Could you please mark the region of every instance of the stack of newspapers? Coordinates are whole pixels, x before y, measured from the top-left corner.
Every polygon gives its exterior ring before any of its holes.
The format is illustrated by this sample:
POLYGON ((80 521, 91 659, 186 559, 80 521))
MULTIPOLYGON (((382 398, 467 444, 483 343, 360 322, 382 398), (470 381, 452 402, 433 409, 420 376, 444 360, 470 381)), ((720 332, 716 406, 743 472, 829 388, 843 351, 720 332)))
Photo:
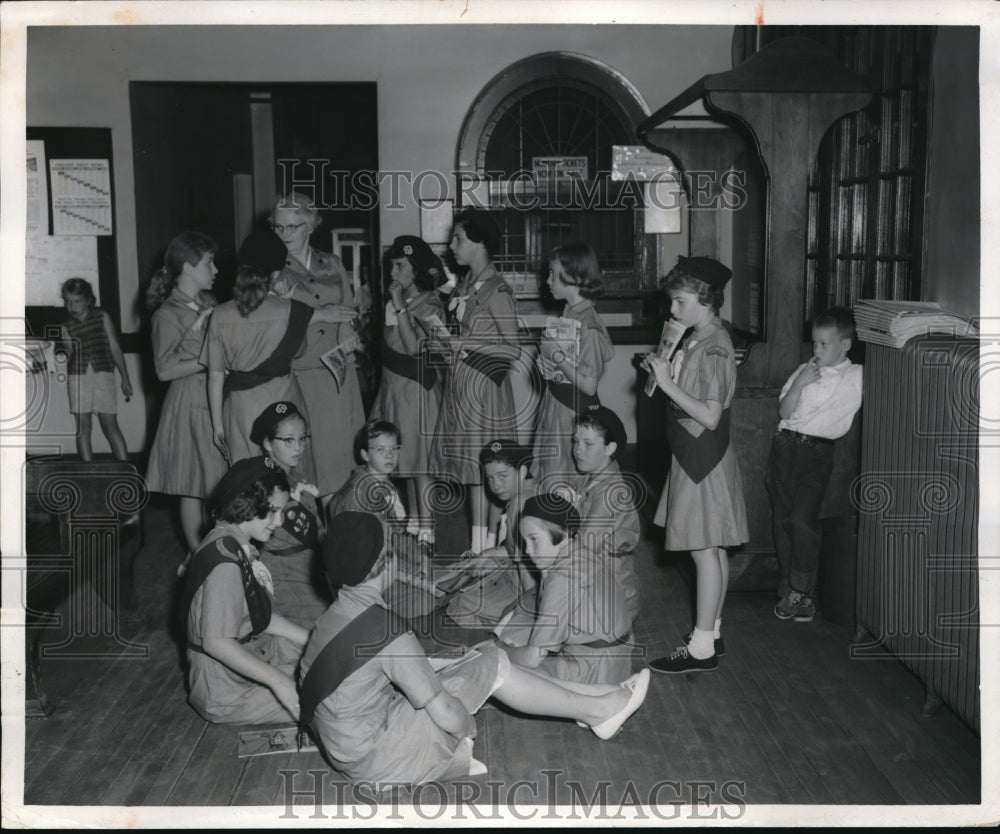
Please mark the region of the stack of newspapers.
POLYGON ((946 334, 959 337, 978 337, 978 327, 974 322, 944 310, 935 302, 859 300, 854 308, 858 339, 865 342, 900 348, 910 339, 916 336, 931 334, 946 334))

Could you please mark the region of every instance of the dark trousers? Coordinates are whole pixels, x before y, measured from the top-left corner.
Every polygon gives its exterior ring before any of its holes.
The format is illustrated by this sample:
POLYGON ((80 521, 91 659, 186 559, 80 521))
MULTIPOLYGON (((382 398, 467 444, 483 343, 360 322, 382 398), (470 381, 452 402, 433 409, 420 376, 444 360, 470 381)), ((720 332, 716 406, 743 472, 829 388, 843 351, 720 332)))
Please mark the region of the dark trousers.
POLYGON ((766 474, 766 482, 772 509, 772 528, 781 579, 790 582, 791 588, 804 594, 814 594, 818 574, 821 534, 819 514, 824 495, 832 473, 834 445, 804 442, 778 432, 773 439, 766 474))

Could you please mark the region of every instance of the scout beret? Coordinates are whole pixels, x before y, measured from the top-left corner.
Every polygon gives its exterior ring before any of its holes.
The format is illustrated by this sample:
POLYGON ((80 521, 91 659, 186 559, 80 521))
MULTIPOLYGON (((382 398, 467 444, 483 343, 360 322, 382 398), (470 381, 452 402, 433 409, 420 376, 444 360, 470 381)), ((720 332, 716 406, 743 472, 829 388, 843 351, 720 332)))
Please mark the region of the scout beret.
POLYGON ((532 517, 547 521, 559 527, 572 533, 578 529, 580 524, 580 517, 578 512, 569 501, 556 493, 544 493, 527 498, 525 502, 521 514, 521 518, 532 517))
POLYGON ((253 422, 249 438, 254 444, 261 445, 265 437, 272 436, 278 424, 290 417, 297 416, 302 417, 301 413, 295 404, 289 401, 281 401, 270 404, 253 422))
POLYGON ((626 432, 622 422, 615 412, 603 405, 592 405, 587 407, 578 415, 577 422, 585 420, 589 423, 597 423, 604 428, 607 438, 607 442, 616 442, 618 454, 624 452, 626 441, 626 432))
POLYGON ((691 277, 698 279, 716 289, 723 289, 732 277, 731 270, 715 259, 703 256, 693 257, 678 256, 677 267, 691 277))
POLYGON ((382 521, 376 516, 370 513, 354 511, 345 511, 334 516, 329 525, 323 547, 323 561, 329 581, 335 587, 358 585, 365 580, 383 551, 385 540, 385 534, 382 521))
POLYGON ((389 252, 389 257, 393 259, 406 257, 416 269, 426 271, 438 266, 438 259, 430 247, 421 237, 406 235, 395 238, 389 252))
POLYGON ((269 274, 284 267, 287 259, 287 246, 271 231, 259 231, 253 233, 244 240, 239 249, 238 258, 239 265, 253 267, 269 274))
POLYGON ((221 509, 230 504, 233 500, 252 486, 255 481, 278 471, 277 464, 267 456, 257 456, 237 461, 221 478, 212 493, 212 502, 214 507, 221 509))
POLYGON ((509 439, 498 439, 486 444, 482 447, 479 456, 480 464, 484 466, 489 463, 500 461, 508 464, 516 469, 520 466, 528 464, 532 456, 532 449, 509 439))

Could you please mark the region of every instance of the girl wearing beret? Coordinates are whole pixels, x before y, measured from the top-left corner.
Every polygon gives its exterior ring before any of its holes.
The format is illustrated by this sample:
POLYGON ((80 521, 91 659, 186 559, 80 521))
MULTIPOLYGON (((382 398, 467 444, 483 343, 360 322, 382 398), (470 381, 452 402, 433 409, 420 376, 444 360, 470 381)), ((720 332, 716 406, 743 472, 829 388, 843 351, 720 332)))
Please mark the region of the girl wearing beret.
POLYGON ((577 540, 580 516, 567 500, 553 493, 541 493, 527 500, 521 513, 520 528, 527 553, 541 573, 537 613, 531 622, 514 615, 497 629, 513 663, 559 679, 584 683, 619 683, 630 676, 635 643, 625 598, 611 561, 599 553, 595 554, 577 540))
POLYGON ((730 270, 714 259, 702 257, 682 258, 665 279, 665 290, 669 295, 671 316, 686 328, 694 328, 670 363, 651 354, 648 363, 658 385, 669 398, 667 432, 672 457, 666 483, 653 521, 665 528, 665 549, 675 551, 689 550, 695 563, 697 588, 696 625, 685 643, 668 656, 651 662, 651 669, 664 674, 715 670, 723 647, 720 629, 729 571, 726 548, 740 545, 749 539, 741 476, 734 447, 730 444, 729 411, 736 384, 736 366, 732 342, 718 315, 724 299, 724 287, 731 275, 730 270))
POLYGON ((572 452, 572 442, 575 416, 586 406, 599 404, 597 389, 606 364, 614 356, 614 349, 607 331, 594 306, 593 300, 602 293, 600 268, 592 248, 581 242, 558 247, 550 253, 548 285, 553 298, 564 302, 561 321, 572 330, 567 334, 556 334, 546 331, 539 344, 539 358, 545 384, 536 421, 534 440, 535 478, 541 489, 550 490, 560 483, 574 485, 578 479, 572 452), (568 345, 558 335, 571 337, 572 343, 568 345))
POLYGON ((453 355, 431 454, 433 470, 440 475, 469 488, 472 522, 471 549, 477 553, 495 544, 495 535, 489 540, 488 501, 477 456, 483 445, 498 436, 517 437, 517 417, 509 372, 520 356, 518 321, 513 291, 493 265, 492 257, 500 247, 499 230, 488 212, 470 209, 456 215, 450 247, 457 263, 468 271, 450 296, 448 304, 449 319, 458 330, 458 335, 444 341, 453 355))
POLYGON ((402 236, 396 238, 388 255, 391 281, 388 288, 390 298, 385 307, 385 323, 380 348, 382 360, 382 380, 372 411, 372 418, 392 422, 407 440, 400 450, 395 475, 409 480, 412 532, 429 541, 433 541, 432 522, 426 500, 430 486, 429 451, 440 408, 441 390, 437 367, 423 360, 425 341, 434 334, 433 319, 444 322, 444 308, 437 290, 446 280, 440 260, 420 237, 402 236))
POLYGON ((339 388, 319 357, 342 342, 357 336, 356 324, 358 312, 351 281, 340 258, 310 246, 311 235, 323 221, 313 200, 301 193, 293 191, 275 198, 270 218, 271 228, 288 249, 276 283, 280 294, 315 309, 330 305, 345 311, 345 317, 338 322, 325 321, 314 315, 307 327, 303 346, 291 361, 291 371, 301 390, 306 413, 314 423, 321 420, 339 430, 315 433, 308 456, 314 462, 316 484, 322 496, 331 493, 344 483, 352 469, 351 438, 364 422, 364 411, 354 350, 348 352, 349 365, 339 388))
POLYGON ((261 544, 261 561, 272 575, 275 606, 293 623, 309 630, 331 601, 319 557, 319 547, 325 532, 322 525, 323 515, 317 504, 318 487, 300 478, 299 466, 307 453, 311 439, 305 419, 293 402, 283 401, 269 405, 254 422, 250 437, 285 474, 290 484, 290 497, 282 511, 281 522, 267 541, 261 544))
MULTIPOLYGON (((266 406, 276 401, 293 401, 305 414, 304 399, 298 382, 291 372, 291 361, 303 344, 310 322, 338 323, 349 321, 356 315, 353 309, 332 305, 314 309, 299 301, 282 297, 274 292, 274 282, 286 262, 287 249, 280 239, 270 231, 253 233, 242 243, 232 300, 218 306, 211 317, 201 360, 208 368, 208 396, 215 443, 231 463, 255 455, 256 449, 249 436, 253 421, 266 406)), ((302 464, 309 480, 315 479, 311 457, 302 464)))
POLYGON ((581 518, 580 533, 584 546, 610 560, 623 593, 629 622, 634 622, 639 612, 639 586, 634 567, 634 552, 640 537, 640 524, 634 501, 640 488, 622 474, 617 458, 626 443, 626 433, 620 418, 609 408, 599 405, 586 408, 576 417, 573 439, 573 456, 582 479, 573 495, 573 503, 581 518))
POLYGON ((519 520, 523 504, 536 493, 535 482, 530 476, 531 450, 512 440, 502 439, 485 444, 480 453, 480 460, 490 492, 505 505, 505 522, 500 544, 474 557, 462 560, 454 567, 454 577, 439 572, 438 584, 447 587, 460 577, 461 590, 450 598, 445 612, 459 625, 467 628, 486 627, 493 628, 510 611, 517 609, 534 616, 537 588, 536 572, 526 556, 519 528, 519 520), (481 580, 474 584, 464 584, 474 578, 481 580))
POLYGON ((260 724, 297 720, 299 711, 294 672, 309 633, 273 611, 266 587, 271 580, 259 562, 254 542, 266 542, 280 523, 281 512, 288 497, 289 486, 285 474, 271 460, 259 456, 238 461, 221 479, 212 496, 212 507, 216 522, 190 561, 183 593, 183 608, 186 618, 189 702, 201 716, 210 722, 228 724, 260 724))
POLYGON ((199 359, 208 327, 207 320, 217 303, 211 291, 218 270, 214 263, 216 245, 210 238, 196 231, 185 231, 172 240, 166 250, 163 266, 154 274, 146 294, 146 307, 152 311, 152 342, 154 367, 158 379, 170 384, 162 405, 157 431, 150 450, 145 482, 149 490, 179 496, 180 520, 188 557, 199 544, 205 519, 204 502, 226 470, 226 461, 212 440, 212 426, 206 391, 206 369, 199 359))
POLYGON ((511 664, 505 652, 490 642, 481 643, 459 659, 428 658, 413 632, 386 609, 384 595, 397 569, 386 548, 384 524, 370 513, 346 512, 333 518, 323 556, 330 583, 340 588, 336 600, 317 622, 302 658, 301 721, 311 728, 330 764, 354 783, 364 783, 372 792, 486 773, 486 766, 472 757, 476 730, 475 714, 490 696, 522 713, 574 719, 603 739, 612 738, 643 702, 648 688, 648 669, 618 685, 566 684, 511 664))

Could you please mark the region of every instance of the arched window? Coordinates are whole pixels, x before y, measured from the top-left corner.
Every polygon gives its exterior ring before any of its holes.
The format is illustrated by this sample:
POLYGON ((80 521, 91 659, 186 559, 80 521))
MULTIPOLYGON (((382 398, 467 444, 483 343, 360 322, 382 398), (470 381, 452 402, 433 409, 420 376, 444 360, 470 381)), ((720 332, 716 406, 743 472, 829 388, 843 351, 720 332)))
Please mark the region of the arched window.
POLYGON ((504 231, 503 245, 494 262, 521 298, 537 297, 547 252, 564 242, 583 241, 593 246, 603 270, 606 298, 638 299, 646 261, 647 238, 642 229, 643 196, 639 184, 611 181, 613 146, 637 144, 635 127, 649 112, 637 91, 619 73, 588 57, 560 52, 540 54, 517 62, 496 76, 476 98, 463 124, 457 150, 457 169, 466 181, 462 202, 488 206, 495 211, 504 231))

